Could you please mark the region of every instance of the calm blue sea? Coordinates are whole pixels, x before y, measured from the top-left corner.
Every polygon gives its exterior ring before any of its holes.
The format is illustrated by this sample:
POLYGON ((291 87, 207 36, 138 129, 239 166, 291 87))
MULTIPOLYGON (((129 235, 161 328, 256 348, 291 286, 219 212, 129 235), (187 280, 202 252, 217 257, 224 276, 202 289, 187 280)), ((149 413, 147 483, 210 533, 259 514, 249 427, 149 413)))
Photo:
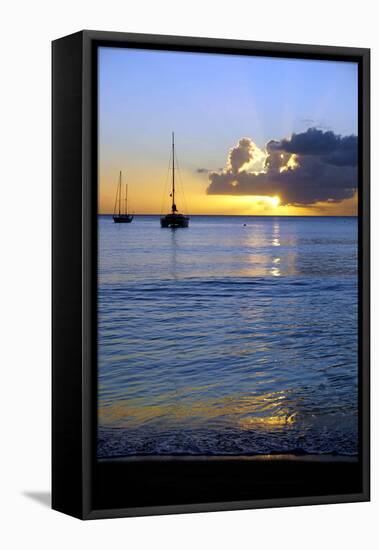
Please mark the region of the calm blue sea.
POLYGON ((160 229, 158 216, 136 216, 132 224, 114 224, 110 216, 99 216, 98 327, 98 458, 138 455, 245 455, 277 453, 356 455, 357 449, 357 219, 321 217, 212 217, 192 216, 189 229, 160 229))

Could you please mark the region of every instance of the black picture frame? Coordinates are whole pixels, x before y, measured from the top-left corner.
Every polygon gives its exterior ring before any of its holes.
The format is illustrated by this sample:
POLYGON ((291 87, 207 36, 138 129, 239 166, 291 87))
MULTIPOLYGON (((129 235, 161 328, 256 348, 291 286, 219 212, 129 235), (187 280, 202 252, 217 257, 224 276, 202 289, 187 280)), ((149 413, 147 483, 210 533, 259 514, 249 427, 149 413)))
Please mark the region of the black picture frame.
POLYGON ((53 218, 52 309, 52 508, 82 519, 179 513, 363 501, 370 499, 370 229, 370 53, 368 49, 231 40, 93 31, 82 31, 54 41, 52 45, 52 142, 53 218), (249 482, 249 466, 238 460, 227 463, 194 461, 135 461, 125 465, 114 462, 108 467, 99 465, 96 459, 96 377, 97 223, 97 48, 102 45, 122 47, 165 50, 349 61, 358 62, 359 84, 359 262, 359 461, 353 473, 350 466, 333 465, 325 480, 325 468, 313 469, 313 488, 307 492, 307 466, 288 464, 289 482, 285 485, 280 474, 261 468, 260 473, 262 480, 273 474, 272 488, 249 482), (300 480, 294 493, 288 492, 293 470, 300 480), (330 480, 332 493, 328 495, 314 489, 330 480), (282 495, 275 490, 281 483, 282 495), (352 475, 355 481, 349 484, 352 475))

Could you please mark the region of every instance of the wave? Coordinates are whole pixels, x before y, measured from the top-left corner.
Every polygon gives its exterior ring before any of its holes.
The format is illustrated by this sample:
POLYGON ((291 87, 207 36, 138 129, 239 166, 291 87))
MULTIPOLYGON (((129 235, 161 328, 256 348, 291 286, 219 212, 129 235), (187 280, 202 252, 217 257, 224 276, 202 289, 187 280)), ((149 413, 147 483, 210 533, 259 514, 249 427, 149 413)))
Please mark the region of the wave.
POLYGON ((241 430, 233 428, 220 430, 204 429, 193 430, 187 429, 166 430, 109 428, 102 427, 98 428, 98 439, 97 454, 98 458, 113 458, 130 456, 254 456, 275 454, 310 455, 358 456, 357 437, 357 421, 333 427, 318 426, 294 426, 286 430, 241 430))

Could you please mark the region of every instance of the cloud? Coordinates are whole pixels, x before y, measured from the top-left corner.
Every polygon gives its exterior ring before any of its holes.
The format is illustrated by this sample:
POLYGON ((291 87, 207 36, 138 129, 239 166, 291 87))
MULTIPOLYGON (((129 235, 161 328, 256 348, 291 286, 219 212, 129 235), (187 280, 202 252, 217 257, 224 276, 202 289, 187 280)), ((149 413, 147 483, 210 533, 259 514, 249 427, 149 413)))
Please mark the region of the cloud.
POLYGON ((354 196, 357 188, 357 167, 358 145, 356 136, 342 137, 331 131, 324 131, 310 127, 306 132, 292 135, 291 137, 280 140, 270 140, 263 151, 249 138, 242 138, 229 152, 226 169, 208 174, 210 183, 207 189, 207 194, 280 196, 281 205, 311 205, 321 201, 338 202, 354 196))
POLYGON ((241 138, 236 146, 230 150, 228 160, 228 164, 230 168, 233 173, 237 173, 245 166, 249 164, 253 157, 254 151, 254 143, 248 138, 241 138))
POLYGON ((346 159, 346 164, 352 166, 357 164, 357 136, 350 136, 342 137, 336 134, 332 131, 326 131, 316 128, 309 128, 306 132, 292 135, 289 139, 285 138, 280 141, 270 141, 267 146, 279 150, 300 155, 322 155, 326 158, 340 155, 346 159))
POLYGON ((265 152, 263 151, 249 138, 244 137, 239 140, 238 144, 230 149, 227 162, 227 168, 232 174, 237 174, 244 170, 251 169, 249 170, 254 171, 255 165, 258 164, 264 160, 266 156, 265 152))
POLYGON ((304 118, 300 120, 300 122, 309 127, 326 130, 331 130, 331 127, 322 123, 311 118, 304 118))
POLYGON ((317 125, 315 120, 311 118, 305 118, 301 119, 301 122, 309 126, 310 125, 317 125))

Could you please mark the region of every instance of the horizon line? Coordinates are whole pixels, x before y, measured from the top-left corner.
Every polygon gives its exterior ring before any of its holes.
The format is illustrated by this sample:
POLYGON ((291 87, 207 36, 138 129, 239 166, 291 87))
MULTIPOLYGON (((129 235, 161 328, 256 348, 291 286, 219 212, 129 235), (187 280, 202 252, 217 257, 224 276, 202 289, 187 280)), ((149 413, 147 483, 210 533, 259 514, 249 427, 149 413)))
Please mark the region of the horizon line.
MULTIPOLYGON (((286 218, 293 217, 310 217, 308 218, 317 217, 359 217, 359 214, 297 214, 299 215, 293 214, 184 214, 193 217, 221 217, 219 216, 228 217, 282 217, 286 218)), ((131 215, 136 216, 163 216, 166 214, 156 213, 131 213, 131 215)), ((96 214, 99 216, 112 216, 115 214, 113 212, 109 213, 99 212, 96 214)))

